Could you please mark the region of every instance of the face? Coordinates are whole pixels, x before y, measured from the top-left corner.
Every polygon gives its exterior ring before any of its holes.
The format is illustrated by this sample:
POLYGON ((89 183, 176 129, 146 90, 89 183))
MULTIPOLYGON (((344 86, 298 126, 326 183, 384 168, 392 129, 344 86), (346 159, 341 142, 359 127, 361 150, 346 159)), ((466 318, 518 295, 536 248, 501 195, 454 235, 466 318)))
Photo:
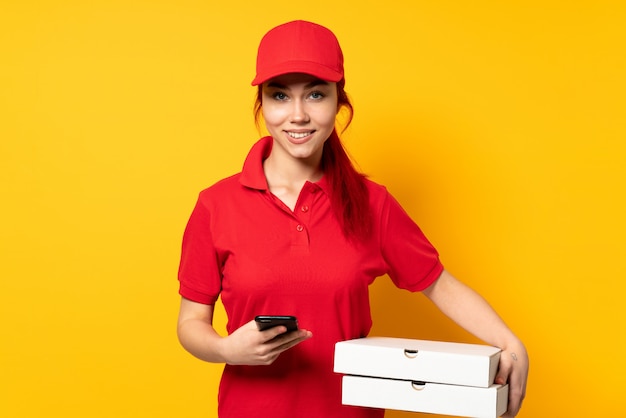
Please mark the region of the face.
POLYGON ((327 82, 309 75, 301 74, 288 74, 272 79, 262 85, 262 111, 266 126, 274 141, 274 147, 271 154, 279 153, 282 157, 298 160, 303 162, 319 164, 324 144, 334 129, 335 119, 338 110, 337 103, 337 92, 336 83, 327 82))

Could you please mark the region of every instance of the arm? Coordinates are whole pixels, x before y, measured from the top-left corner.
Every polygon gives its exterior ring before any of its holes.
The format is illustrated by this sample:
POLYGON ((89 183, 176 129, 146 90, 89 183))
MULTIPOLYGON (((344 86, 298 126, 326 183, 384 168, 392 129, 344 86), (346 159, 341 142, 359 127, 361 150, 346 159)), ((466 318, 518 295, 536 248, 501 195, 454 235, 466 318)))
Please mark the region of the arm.
POLYGON ((180 344, 189 352, 196 357, 207 362, 235 364, 240 365, 269 365, 284 351, 311 337, 311 332, 303 330, 286 333, 285 326, 279 326, 260 332, 253 320, 239 328, 227 337, 223 337, 218 334, 212 325, 214 306, 197 303, 182 297, 180 307, 177 330, 180 344))
POLYGON ((438 279, 423 292, 442 312, 466 330, 487 343, 502 349, 498 373, 495 380, 499 384, 509 383, 509 396, 508 411, 503 417, 514 417, 518 412, 525 396, 529 362, 527 353, 523 344, 513 333, 485 299, 469 287, 459 281, 445 270, 438 279))

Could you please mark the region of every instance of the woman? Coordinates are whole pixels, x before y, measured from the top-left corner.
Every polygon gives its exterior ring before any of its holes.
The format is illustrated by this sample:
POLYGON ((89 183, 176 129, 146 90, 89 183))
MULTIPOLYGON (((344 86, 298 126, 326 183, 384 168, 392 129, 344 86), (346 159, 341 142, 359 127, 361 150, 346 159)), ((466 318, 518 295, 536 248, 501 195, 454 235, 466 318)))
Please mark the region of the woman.
POLYGON ((293 21, 269 30, 260 43, 257 59, 257 74, 252 84, 258 87, 256 110, 257 123, 261 114, 270 135, 254 144, 240 172, 202 191, 185 230, 179 275, 181 300, 178 329, 180 343, 196 357, 209 362, 225 363, 219 394, 219 417, 383 417, 382 410, 341 405, 341 376, 333 373, 333 351, 336 341, 365 337, 371 328, 368 286, 377 277, 387 274, 399 288, 424 292, 444 313, 480 339, 503 350, 496 382, 510 384, 508 417, 516 416, 524 396, 529 360, 522 342, 514 335, 484 299, 444 270, 437 253, 418 227, 385 188, 365 178, 354 169, 334 128, 337 113, 345 107, 352 114, 352 107, 345 92, 342 51, 334 34, 324 27, 305 21, 293 21), (288 333, 283 325, 259 332, 254 317, 270 314, 296 315, 302 328, 288 333), (220 295, 228 316, 228 337, 219 336, 212 325, 214 305, 220 295))

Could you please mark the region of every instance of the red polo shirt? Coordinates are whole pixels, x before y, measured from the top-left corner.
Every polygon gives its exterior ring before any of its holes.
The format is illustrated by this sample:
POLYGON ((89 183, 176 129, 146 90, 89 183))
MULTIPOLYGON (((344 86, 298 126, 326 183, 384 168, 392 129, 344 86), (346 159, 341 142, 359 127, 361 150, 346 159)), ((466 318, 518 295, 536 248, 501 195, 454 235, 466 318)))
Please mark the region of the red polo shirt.
POLYGON ((312 331, 313 337, 281 355, 271 366, 225 366, 219 393, 219 416, 223 418, 260 417, 360 418, 381 417, 383 410, 341 406, 341 376, 333 373, 334 344, 339 341, 367 336, 371 326, 368 286, 377 276, 388 275, 398 287, 412 291, 423 290, 435 281, 443 270, 436 251, 417 226, 383 186, 367 180, 374 222, 373 231, 369 240, 355 245, 345 239, 330 206, 328 184, 323 179, 316 183, 307 182, 301 191, 294 212, 270 193, 261 163, 272 151, 272 138, 266 136, 253 146, 240 173, 225 179, 201 192, 184 234, 179 275, 181 296, 199 303, 214 304, 220 295, 228 317, 227 329, 229 334, 258 315, 296 315, 301 327, 312 331))

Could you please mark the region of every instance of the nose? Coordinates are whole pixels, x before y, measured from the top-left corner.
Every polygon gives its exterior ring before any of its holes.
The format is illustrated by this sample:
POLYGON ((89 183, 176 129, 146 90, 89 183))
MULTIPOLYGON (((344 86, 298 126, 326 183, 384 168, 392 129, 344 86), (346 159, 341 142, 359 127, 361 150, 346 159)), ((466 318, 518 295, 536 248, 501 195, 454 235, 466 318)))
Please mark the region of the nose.
POLYGON ((306 104, 302 99, 293 100, 293 104, 291 116, 291 122, 300 124, 309 122, 309 116, 307 111, 306 104))

